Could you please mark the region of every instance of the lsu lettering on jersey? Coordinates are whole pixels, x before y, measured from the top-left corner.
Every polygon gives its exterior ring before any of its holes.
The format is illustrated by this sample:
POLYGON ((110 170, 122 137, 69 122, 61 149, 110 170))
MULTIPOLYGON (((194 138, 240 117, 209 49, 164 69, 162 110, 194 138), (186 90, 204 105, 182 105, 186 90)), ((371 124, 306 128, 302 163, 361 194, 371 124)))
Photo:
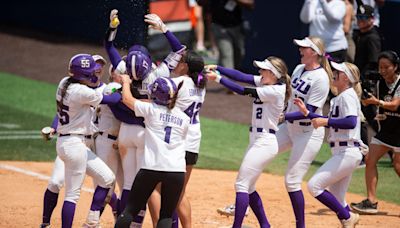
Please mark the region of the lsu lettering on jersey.
MULTIPOLYGON (((292 94, 289 100, 287 109, 287 113, 299 111, 298 107, 293 103, 293 98, 299 98, 303 100, 305 104, 308 104, 317 107, 316 114, 322 115, 322 108, 326 101, 328 94, 329 94, 330 84, 328 75, 325 70, 321 67, 313 70, 307 71, 304 64, 300 64, 294 70, 291 78, 292 94)), ((305 122, 308 120, 301 120, 305 122)))
POLYGON ((172 79, 175 83, 177 85, 183 81, 182 87, 179 91, 177 100, 175 106, 182 110, 190 119, 190 123, 187 135, 186 140, 185 150, 194 153, 199 153, 201 137, 201 133, 199 113, 203 103, 204 103, 206 93, 206 89, 201 89, 196 86, 191 78, 186 76, 180 76, 172 79))
POLYGON ((286 85, 281 84, 271 85, 265 85, 261 84, 261 76, 254 76, 254 81, 257 86, 256 90, 259 98, 255 99, 253 103, 252 120, 252 128, 262 128, 265 130, 271 129, 277 131, 278 129, 279 116, 283 112, 285 104, 285 99, 286 85))
POLYGON ((185 149, 185 139, 190 122, 190 118, 186 114, 176 107, 171 110, 164 106, 158 105, 154 103, 148 103, 137 100, 135 103, 135 115, 144 117, 146 126, 145 131, 145 141, 144 158, 142 161, 141 168, 146 169, 159 171, 186 172, 185 149))
POLYGON ((344 118, 348 116, 357 116, 357 126, 353 129, 338 129, 330 128, 329 132, 328 141, 332 142, 347 141, 354 141, 358 142, 361 141, 360 136, 361 122, 360 118, 361 112, 361 107, 359 99, 356 93, 353 88, 348 88, 348 89, 339 94, 338 96, 331 99, 330 106, 329 118, 336 119, 340 119, 344 118))
POLYGON ((62 79, 59 85, 56 93, 57 107, 57 112, 59 119, 58 127, 57 132, 61 134, 77 134, 88 135, 92 134, 93 130, 92 118, 93 118, 93 107, 97 107, 100 103, 103 97, 102 93, 99 93, 85 85, 77 83, 71 83, 68 87, 62 103, 61 102, 61 92, 65 82, 66 82, 69 77, 65 77, 67 78, 62 79))

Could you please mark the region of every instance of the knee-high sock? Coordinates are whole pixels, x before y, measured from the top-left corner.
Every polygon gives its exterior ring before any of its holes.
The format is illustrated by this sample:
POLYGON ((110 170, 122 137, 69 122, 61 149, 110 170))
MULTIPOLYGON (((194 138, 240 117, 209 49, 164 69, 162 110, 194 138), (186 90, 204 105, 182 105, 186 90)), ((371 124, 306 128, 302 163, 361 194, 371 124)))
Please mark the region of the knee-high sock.
POLYGON ((125 208, 127 203, 130 190, 128 190, 124 189, 121 194, 120 202, 118 210, 119 210, 119 211, 118 215, 122 213, 123 212, 125 208))
POLYGON ((73 221, 74 217, 75 210, 76 204, 68 201, 64 201, 63 207, 62 210, 62 228, 71 228, 72 226, 73 221))
POLYGON ((321 194, 314 198, 316 198, 317 199, 326 206, 337 214, 337 216, 340 220, 347 219, 350 217, 349 211, 341 205, 335 197, 329 191, 325 190, 321 194))
POLYGON ((42 223, 50 223, 51 217, 55 207, 56 207, 58 198, 58 193, 54 193, 52 192, 48 189, 47 188, 44 195, 43 210, 42 219, 42 223))
POLYGON ((266 216, 263 206, 262 201, 259 195, 255 190, 253 193, 249 194, 249 204, 251 208, 255 214, 259 222, 261 228, 270 228, 270 225, 266 216))
POLYGON ((174 228, 178 228, 179 226, 179 220, 178 215, 176 209, 173 213, 172 218, 172 226, 170 227, 174 228))
POLYGON ((111 197, 111 199, 109 203, 109 204, 111 207, 113 212, 116 212, 118 207, 118 198, 115 193, 114 191, 111 197))
POLYGON ((349 212, 350 212, 350 208, 349 205, 346 205, 345 209, 349 212))
POLYGON ((242 192, 238 192, 236 193, 235 210, 235 215, 234 222, 232 226, 234 228, 241 228, 242 224, 247 208, 249 204, 249 194, 247 193, 242 192))
POLYGON ((94 193, 91 205, 90 210, 95 211, 99 211, 104 207, 104 203, 106 198, 109 191, 109 188, 103 188, 99 186, 97 186, 94 193))
POLYGON ((294 192, 289 192, 289 196, 292 204, 293 209, 296 219, 296 228, 303 228, 305 227, 305 223, 304 208, 305 207, 304 198, 303 194, 301 190, 294 192))

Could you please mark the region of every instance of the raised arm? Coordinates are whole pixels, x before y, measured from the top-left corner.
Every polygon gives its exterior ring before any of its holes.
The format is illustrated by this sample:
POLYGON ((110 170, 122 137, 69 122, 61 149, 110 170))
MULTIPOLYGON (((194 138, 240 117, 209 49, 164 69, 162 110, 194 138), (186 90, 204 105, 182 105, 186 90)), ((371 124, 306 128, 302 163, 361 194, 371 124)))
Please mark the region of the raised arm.
POLYGON ((129 75, 121 75, 122 79, 122 102, 128 107, 132 110, 134 110, 136 99, 137 98, 134 98, 131 92, 130 87, 131 81, 129 75))
POLYGON ((117 32, 117 28, 120 22, 119 21, 117 13, 119 11, 115 9, 111 11, 110 16, 110 24, 108 30, 107 30, 104 43, 104 45, 107 53, 114 70, 116 68, 121 60, 121 57, 116 49, 113 44, 113 39, 114 41, 117 32))
POLYGON ((247 74, 237 70, 215 65, 208 65, 204 67, 210 71, 214 71, 226 76, 231 79, 236 81, 243 82, 248 84, 255 85, 254 77, 255 76, 251 74, 247 74))
POLYGON ((327 0, 319 0, 321 4, 325 15, 328 20, 329 21, 333 22, 337 22, 342 21, 346 13, 346 7, 344 1, 339 1, 330 3, 329 4, 327 0))

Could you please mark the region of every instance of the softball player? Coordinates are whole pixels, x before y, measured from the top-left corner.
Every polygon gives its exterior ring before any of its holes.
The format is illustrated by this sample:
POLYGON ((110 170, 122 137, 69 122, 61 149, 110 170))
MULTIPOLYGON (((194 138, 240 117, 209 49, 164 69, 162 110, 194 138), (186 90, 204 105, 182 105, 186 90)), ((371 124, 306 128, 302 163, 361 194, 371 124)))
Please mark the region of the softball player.
POLYGON ((285 183, 293 208, 296 219, 296 227, 301 228, 305 227, 304 211, 304 197, 301 188, 302 180, 312 162, 319 151, 324 139, 324 128, 320 127, 315 129, 311 126, 310 120, 306 119, 293 102, 296 97, 303 100, 307 108, 311 113, 322 114, 322 109, 326 101, 329 92, 330 80, 332 73, 327 59, 324 55, 325 51, 323 42, 320 38, 314 37, 307 37, 301 40, 294 40, 294 43, 299 46, 301 58, 301 64, 297 66, 292 74, 291 80, 292 94, 289 100, 285 115, 286 122, 280 125, 276 136, 278 141, 279 153, 285 152, 291 149, 291 152, 285 176, 285 183))
MULTIPOLYGON (((56 206, 58 198, 58 194, 60 190, 64 184, 64 174, 65 176, 64 168, 65 170, 64 162, 57 156, 55 160, 52 174, 49 181, 48 186, 45 192, 44 197, 44 201, 42 217, 42 222, 41 227, 43 228, 50 227, 50 222, 52 214, 56 206)), ((92 55, 93 58, 97 64, 100 64, 100 68, 96 69, 95 74, 98 78, 101 78, 103 71, 103 69, 107 62, 102 56, 98 55, 92 55)), ((53 136, 56 133, 59 119, 57 114, 52 123, 51 127, 51 131, 46 133, 42 131, 46 140, 50 140, 53 136)), ((95 87, 94 89, 100 88, 104 88, 99 80, 94 83, 90 83, 90 86, 95 87)), ((88 147, 92 147, 93 145, 92 137, 85 138, 85 143, 88 147)), ((96 126, 94 122, 92 126, 93 127, 92 131, 96 133, 96 126)))
MULTIPOLYGON (((119 23, 113 24, 116 19, 118 20, 117 10, 112 10, 110 16, 110 27, 107 33, 105 45, 108 54, 112 65, 116 67, 117 72, 127 74, 134 80, 132 84, 132 90, 136 98, 143 99, 148 99, 148 86, 160 76, 170 76, 170 71, 175 68, 181 58, 181 54, 186 48, 180 44, 178 39, 170 32, 160 18, 154 14, 149 14, 145 16, 145 20, 153 28, 162 31, 168 40, 173 50, 159 66, 153 69, 150 56, 146 48, 140 45, 134 45, 129 50, 126 60, 122 60, 118 52, 113 45, 113 41, 115 37, 119 23)), ((119 210, 123 210, 127 201, 127 197, 132 186, 133 181, 140 167, 139 161, 143 155, 144 147, 144 121, 142 117, 137 117, 134 112, 121 103, 120 104, 111 106, 110 107, 116 117, 122 121, 120 129, 118 145, 121 157, 124 174, 124 183, 119 210)), ((144 207, 139 216, 134 220, 137 225, 142 223, 146 208, 144 207)), ((157 203, 150 203, 150 207, 157 207, 157 203)), ((152 213, 153 221, 155 220, 155 213, 152 213)), ((155 208, 154 211, 159 211, 155 208)))
POLYGON ((331 100, 329 117, 320 117, 315 114, 310 114, 301 99, 295 98, 294 102, 300 109, 302 113, 312 119, 311 121, 314 128, 325 126, 329 127, 329 135, 328 140, 332 149, 332 157, 322 165, 308 182, 308 188, 310 193, 322 203, 335 212, 344 227, 355 227, 359 219, 359 215, 351 212, 345 200, 345 195, 351 180, 352 173, 357 167, 362 159, 362 155, 365 154, 366 149, 360 138, 360 116, 361 110, 359 97, 361 96, 360 74, 358 68, 354 65, 350 63, 339 63, 330 62, 334 70, 333 85, 338 90, 338 95, 331 100), (363 145, 364 149, 359 149, 363 145))
MULTIPOLYGON (((177 84, 183 83, 176 102, 176 106, 189 116, 191 120, 188 131, 185 143, 185 147, 186 155, 185 154, 186 166, 185 181, 177 211, 183 228, 191 228, 191 206, 189 201, 185 194, 185 190, 191 174, 194 165, 197 163, 200 146, 201 136, 199 113, 205 99, 207 78, 202 73, 204 66, 204 61, 201 56, 192 51, 189 51, 183 55, 182 60, 172 72, 172 74, 179 75, 183 75, 172 79, 177 84)), ((178 227, 178 219, 173 217, 173 227, 178 227)))
POLYGON ((217 70, 222 74, 239 81, 249 83, 257 88, 245 88, 227 79, 222 77, 214 71, 207 74, 210 80, 214 80, 235 92, 241 95, 248 95, 254 98, 252 117, 252 125, 250 128, 249 145, 240 167, 235 186, 236 190, 235 215, 234 223, 232 227, 237 228, 242 227, 242 223, 249 204, 254 212, 262 228, 271 227, 264 212, 262 201, 255 188, 256 182, 265 167, 275 156, 278 152, 278 146, 277 139, 275 134, 278 129, 279 116, 284 111, 285 103, 290 95, 290 80, 285 63, 280 59, 276 57, 269 57, 263 61, 254 61, 254 65, 259 68, 260 76, 256 76, 244 74, 238 71, 218 66, 209 66, 208 69, 213 70, 217 70))
POLYGON ((180 194, 183 188, 185 171, 185 138, 191 118, 178 108, 174 108, 179 89, 182 83, 177 88, 175 84, 171 79, 162 77, 156 79, 154 83, 149 86, 149 88, 153 102, 149 103, 143 102, 134 98, 131 93, 130 88, 130 80, 128 75, 123 75, 123 102, 139 116, 144 116, 146 126, 145 149, 141 167, 135 178, 129 197, 128 203, 124 211, 118 218, 115 227, 130 227, 133 216, 138 214, 141 209, 145 206, 148 199, 158 183, 161 183, 161 203, 160 218, 157 223, 157 227, 162 228, 170 228, 172 224, 172 214, 179 200, 180 194))
POLYGON ((100 210, 103 205, 108 192, 114 183, 115 177, 113 173, 104 162, 100 159, 89 149, 85 143, 85 138, 92 134, 92 106, 95 107, 102 103, 104 104, 117 102, 120 98, 120 94, 113 94, 106 97, 87 86, 92 83, 96 83, 98 79, 93 73, 101 66, 96 64, 92 56, 87 54, 78 54, 71 58, 69 66, 69 72, 71 76, 62 79, 58 87, 56 97, 57 102, 58 122, 57 154, 64 163, 65 167, 65 197, 62 212, 62 227, 72 227, 76 203, 79 198, 81 187, 86 173, 96 179, 99 186, 96 188, 90 210, 99 216, 100 210))

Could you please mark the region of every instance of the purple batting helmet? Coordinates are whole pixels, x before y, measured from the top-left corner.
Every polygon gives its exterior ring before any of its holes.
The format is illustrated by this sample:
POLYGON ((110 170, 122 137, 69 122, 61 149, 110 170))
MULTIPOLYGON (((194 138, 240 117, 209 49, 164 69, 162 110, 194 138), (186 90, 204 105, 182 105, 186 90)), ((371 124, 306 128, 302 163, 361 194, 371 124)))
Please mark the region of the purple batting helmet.
POLYGON ((126 69, 129 75, 135 80, 144 80, 150 72, 151 70, 152 63, 150 58, 146 55, 139 51, 132 51, 128 53, 126 60, 126 69))
POLYGON ((101 68, 101 65, 96 63, 92 56, 88 54, 77 54, 70 59, 68 70, 72 77, 78 80, 89 80, 93 83, 97 82, 98 78, 94 75, 94 72, 100 68, 101 68))
POLYGON ((150 58, 151 58, 150 54, 148 50, 145 46, 139 45, 134 45, 130 47, 128 51, 128 53, 132 51, 137 51, 141 52, 146 55, 150 58))
POLYGON ((151 97, 154 101, 156 104, 163 105, 165 106, 169 104, 174 95, 177 91, 177 87, 175 83, 169 78, 164 77, 160 77, 155 80, 152 84, 150 84, 148 88, 150 92, 151 97))

